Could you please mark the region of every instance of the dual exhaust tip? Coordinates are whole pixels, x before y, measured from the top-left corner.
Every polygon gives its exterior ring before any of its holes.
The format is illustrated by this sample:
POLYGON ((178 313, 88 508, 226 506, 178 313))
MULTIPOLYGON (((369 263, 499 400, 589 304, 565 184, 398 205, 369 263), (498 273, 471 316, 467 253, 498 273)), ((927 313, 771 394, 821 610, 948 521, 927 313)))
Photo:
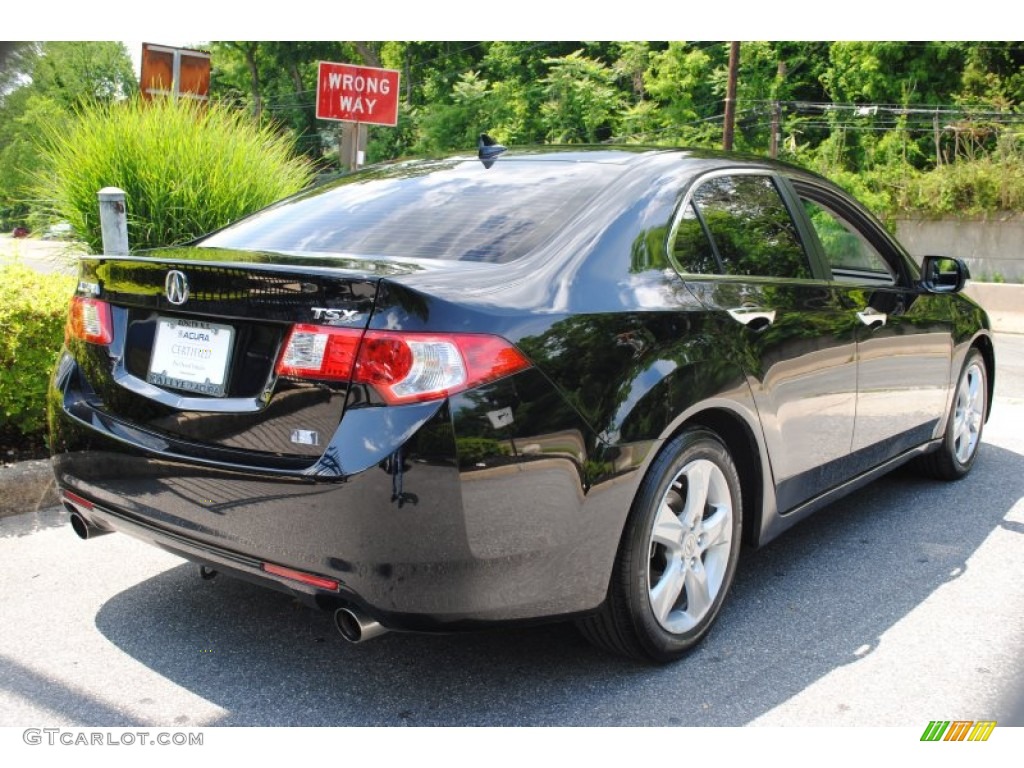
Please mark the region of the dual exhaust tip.
MULTIPOLYGON (((334 612, 334 624, 343 638, 354 645, 384 635, 388 630, 379 623, 355 607, 341 607, 334 612)), ((109 529, 100 527, 91 522, 69 503, 64 504, 69 509, 71 526, 75 534, 83 541, 113 532, 109 529)), ((209 569, 208 575, 201 570, 201 576, 205 579, 213 578, 216 572, 209 569)))

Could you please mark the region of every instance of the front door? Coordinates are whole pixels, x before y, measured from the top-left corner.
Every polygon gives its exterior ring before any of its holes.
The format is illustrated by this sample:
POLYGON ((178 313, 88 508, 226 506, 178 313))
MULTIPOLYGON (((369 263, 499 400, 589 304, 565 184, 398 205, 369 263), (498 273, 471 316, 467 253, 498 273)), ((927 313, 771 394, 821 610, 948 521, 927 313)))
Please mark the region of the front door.
POLYGON ((947 406, 952 351, 951 318, 945 297, 921 293, 914 286, 916 279, 898 248, 878 226, 860 212, 825 189, 808 184, 795 185, 833 277, 833 285, 857 320, 858 393, 852 457, 858 471, 865 471, 931 438, 947 406))

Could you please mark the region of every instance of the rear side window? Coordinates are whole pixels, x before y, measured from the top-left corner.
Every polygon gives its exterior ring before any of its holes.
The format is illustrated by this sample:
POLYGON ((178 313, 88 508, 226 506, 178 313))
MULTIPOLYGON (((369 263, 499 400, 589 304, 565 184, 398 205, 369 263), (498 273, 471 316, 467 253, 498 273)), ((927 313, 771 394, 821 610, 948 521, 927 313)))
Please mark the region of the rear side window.
POLYGON ((612 163, 537 161, 510 162, 504 159, 488 170, 475 160, 397 168, 373 177, 359 176, 310 192, 259 213, 205 239, 201 246, 237 249, 411 259, 458 260, 505 263, 525 255, 560 231, 595 195, 623 171, 612 163))
POLYGON ((685 271, 694 274, 721 274, 722 267, 709 240, 692 201, 684 209, 677 226, 674 253, 678 263, 682 264, 685 271))
POLYGON ((691 203, 680 218, 674 249, 675 257, 686 271, 698 274, 713 272, 726 275, 786 278, 811 278, 812 274, 808 257, 799 238, 795 224, 772 179, 762 175, 736 175, 716 177, 702 183, 693 194, 691 203), (698 226, 703 232, 703 237, 698 237, 698 226))

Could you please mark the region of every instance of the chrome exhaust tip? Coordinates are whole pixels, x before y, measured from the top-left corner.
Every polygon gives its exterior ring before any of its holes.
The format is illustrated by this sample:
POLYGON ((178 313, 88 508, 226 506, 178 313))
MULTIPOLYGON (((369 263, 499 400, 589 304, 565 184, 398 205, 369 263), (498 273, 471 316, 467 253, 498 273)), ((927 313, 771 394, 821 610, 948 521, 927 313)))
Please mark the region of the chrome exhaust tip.
POLYGON ((379 623, 367 616, 357 609, 348 607, 343 607, 336 610, 334 616, 335 624, 339 632, 346 641, 356 644, 372 639, 386 633, 388 630, 379 623))
POLYGON ((86 540, 114 532, 109 529, 98 527, 89 521, 76 510, 70 509, 71 514, 70 519, 71 526, 75 534, 82 540, 86 540))

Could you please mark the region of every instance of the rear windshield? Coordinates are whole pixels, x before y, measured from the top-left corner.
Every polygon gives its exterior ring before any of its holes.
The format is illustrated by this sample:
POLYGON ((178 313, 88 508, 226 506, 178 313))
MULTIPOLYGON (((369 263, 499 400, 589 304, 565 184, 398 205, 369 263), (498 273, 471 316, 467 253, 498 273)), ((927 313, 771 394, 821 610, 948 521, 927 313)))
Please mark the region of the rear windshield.
POLYGON ((500 160, 488 170, 476 159, 452 164, 412 165, 390 169, 382 174, 354 176, 271 207, 207 238, 201 246, 237 249, 421 259, 456 260, 503 263, 518 259, 550 238, 623 169, 614 163, 500 160))

